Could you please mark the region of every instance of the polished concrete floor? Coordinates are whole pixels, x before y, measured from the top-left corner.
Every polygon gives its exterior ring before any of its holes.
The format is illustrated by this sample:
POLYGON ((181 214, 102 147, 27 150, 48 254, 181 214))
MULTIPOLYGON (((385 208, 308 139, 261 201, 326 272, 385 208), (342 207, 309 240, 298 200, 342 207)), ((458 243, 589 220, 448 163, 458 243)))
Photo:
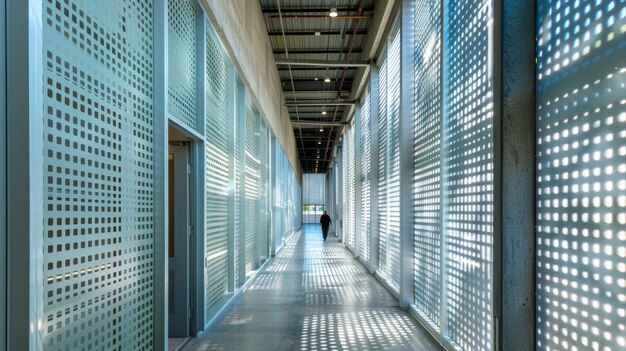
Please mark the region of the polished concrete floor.
POLYGON ((435 341, 404 311, 397 307, 397 302, 377 280, 333 237, 324 242, 318 225, 305 226, 304 233, 293 238, 279 253, 264 271, 258 274, 241 297, 226 311, 218 322, 202 338, 192 339, 182 351, 203 350, 251 350, 258 351, 297 350, 302 351, 335 350, 440 350, 435 341))

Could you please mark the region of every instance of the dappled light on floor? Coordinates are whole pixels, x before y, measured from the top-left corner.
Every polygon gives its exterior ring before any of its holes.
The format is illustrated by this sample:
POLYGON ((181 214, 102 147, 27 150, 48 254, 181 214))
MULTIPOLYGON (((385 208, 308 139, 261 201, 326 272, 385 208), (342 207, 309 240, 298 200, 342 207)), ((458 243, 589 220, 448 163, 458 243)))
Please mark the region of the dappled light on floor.
POLYGON ((183 350, 233 350, 278 351, 297 350, 301 351, 334 350, 439 350, 436 342, 404 311, 397 307, 397 301, 335 237, 330 235, 324 243, 319 225, 304 226, 304 233, 295 235, 267 266, 265 270, 257 274, 244 293, 206 333, 202 338, 193 339, 183 350))

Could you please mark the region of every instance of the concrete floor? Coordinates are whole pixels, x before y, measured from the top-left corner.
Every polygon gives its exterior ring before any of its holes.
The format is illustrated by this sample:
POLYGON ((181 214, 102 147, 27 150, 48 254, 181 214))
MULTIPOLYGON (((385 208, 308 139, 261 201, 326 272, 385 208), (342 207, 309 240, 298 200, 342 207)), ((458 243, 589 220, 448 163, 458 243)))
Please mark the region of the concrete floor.
POLYGON ((397 301, 388 292, 335 238, 330 236, 324 244, 319 226, 304 226, 304 233, 293 238, 274 259, 265 271, 258 274, 246 291, 223 315, 219 321, 201 338, 192 338, 182 351, 205 350, 251 350, 258 351, 297 350, 302 351, 337 350, 440 350, 438 344, 404 311, 397 307, 397 301))

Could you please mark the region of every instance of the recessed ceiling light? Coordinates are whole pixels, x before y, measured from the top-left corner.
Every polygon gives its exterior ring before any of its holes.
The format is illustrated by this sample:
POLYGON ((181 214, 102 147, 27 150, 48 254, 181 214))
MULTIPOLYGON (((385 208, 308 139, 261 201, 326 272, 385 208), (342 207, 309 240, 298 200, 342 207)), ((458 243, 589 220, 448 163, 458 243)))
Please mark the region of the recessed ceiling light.
POLYGON ((321 113, 322 115, 326 115, 328 113, 326 111, 322 111, 321 113))
POLYGON ((331 8, 329 13, 329 17, 337 17, 338 13, 337 14, 337 9, 335 8, 331 8))
POLYGON ((325 77, 324 82, 326 83, 330 83, 331 81, 330 77, 325 77))
POLYGON ((321 127, 319 131, 322 132, 325 130, 322 128, 321 127))

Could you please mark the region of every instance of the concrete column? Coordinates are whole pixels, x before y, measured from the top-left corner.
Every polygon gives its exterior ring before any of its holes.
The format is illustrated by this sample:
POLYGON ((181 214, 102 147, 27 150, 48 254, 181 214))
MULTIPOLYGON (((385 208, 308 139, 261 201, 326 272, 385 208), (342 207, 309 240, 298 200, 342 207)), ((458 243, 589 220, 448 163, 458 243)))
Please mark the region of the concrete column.
POLYGON ((496 107, 496 121, 500 121, 501 143, 500 157, 501 169, 499 189, 501 193, 500 236, 499 244, 495 251, 496 259, 500 254, 499 275, 493 278, 500 284, 500 296, 493 302, 499 302, 500 316, 496 315, 500 321, 497 331, 497 346, 500 350, 515 351, 530 350, 535 348, 535 218, 535 112, 535 37, 536 23, 535 2, 528 0, 507 0, 500 3, 497 1, 495 31, 500 37, 500 48, 496 49, 496 62, 501 72, 500 95, 501 105, 496 107))

